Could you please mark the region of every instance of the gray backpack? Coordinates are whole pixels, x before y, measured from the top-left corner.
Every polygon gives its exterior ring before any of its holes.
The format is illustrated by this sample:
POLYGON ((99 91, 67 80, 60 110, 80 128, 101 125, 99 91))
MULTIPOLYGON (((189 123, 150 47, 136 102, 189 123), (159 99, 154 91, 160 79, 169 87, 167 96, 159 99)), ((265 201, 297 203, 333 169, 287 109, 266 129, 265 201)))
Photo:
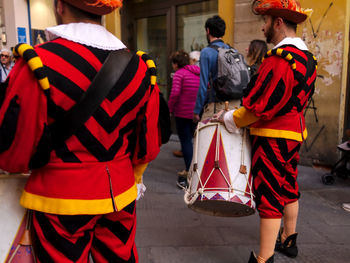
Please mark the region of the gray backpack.
POLYGON ((213 81, 213 86, 216 93, 217 98, 222 101, 235 100, 243 98, 243 91, 247 86, 250 80, 250 75, 248 67, 244 59, 243 55, 233 48, 222 48, 215 45, 210 45, 210 47, 218 51, 218 70, 217 79, 213 81))

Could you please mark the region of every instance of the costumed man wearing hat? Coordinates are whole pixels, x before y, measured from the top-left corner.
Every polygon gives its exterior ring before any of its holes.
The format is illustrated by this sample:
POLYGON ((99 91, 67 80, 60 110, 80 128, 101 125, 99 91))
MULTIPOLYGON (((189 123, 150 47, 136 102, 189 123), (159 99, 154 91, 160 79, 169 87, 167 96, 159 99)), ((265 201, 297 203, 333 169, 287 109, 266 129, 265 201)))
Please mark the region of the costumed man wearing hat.
POLYGON ((243 108, 226 112, 221 112, 214 116, 213 121, 222 121, 230 132, 235 132, 240 127, 249 127, 252 138, 252 173, 254 180, 253 184, 255 199, 260 218, 260 249, 258 254, 251 253, 249 263, 257 262, 261 263, 274 261, 274 249, 290 257, 296 257, 298 252, 296 241, 297 235, 296 230, 299 194, 297 180, 297 166, 299 159, 299 152, 302 142, 306 139, 307 134, 303 112, 314 91, 317 64, 316 60, 302 40, 296 36, 296 29, 298 24, 306 20, 309 11, 301 10, 298 0, 255 0, 252 5, 254 14, 262 15, 264 20, 263 31, 268 43, 272 43, 276 46, 268 52, 258 71, 249 84, 243 99, 243 108), (279 228, 283 217, 283 228, 279 228))
MULTIPOLYGON (((52 27, 46 30, 49 41, 33 48, 26 44, 17 46, 15 50, 20 57, 10 74, 5 96, 0 101, 0 168, 12 172, 32 170, 20 201, 21 205, 33 211, 33 243, 36 254, 37 262, 88 262, 90 255, 95 262, 138 262, 135 240, 136 225, 135 202, 138 195, 138 186, 147 163, 156 158, 160 144, 160 134, 158 122, 159 108, 159 89, 155 82, 155 66, 145 53, 139 52, 135 54, 126 50, 125 45, 101 25, 101 16, 109 13, 122 5, 122 0, 55 0, 54 9, 58 26, 52 27), (77 130, 67 140, 56 142, 50 127, 65 118, 67 112, 79 103, 90 88, 89 85, 100 70, 107 57, 115 51, 122 51, 129 54, 129 61, 116 83, 96 107, 97 108, 77 130), (50 141, 54 146, 48 157, 37 153, 48 147, 50 141)), ((109 68, 110 75, 114 75, 120 61, 117 56, 117 66, 109 68)), ((68 130, 74 122, 65 126, 68 130)))

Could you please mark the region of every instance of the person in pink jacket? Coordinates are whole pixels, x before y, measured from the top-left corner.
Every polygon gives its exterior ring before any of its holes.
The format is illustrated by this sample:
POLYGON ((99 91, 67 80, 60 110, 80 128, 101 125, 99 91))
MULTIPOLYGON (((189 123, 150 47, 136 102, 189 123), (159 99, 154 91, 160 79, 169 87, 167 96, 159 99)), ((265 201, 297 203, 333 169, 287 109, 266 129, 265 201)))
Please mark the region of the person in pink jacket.
POLYGON ((175 74, 173 76, 172 87, 168 103, 170 112, 175 118, 177 131, 180 141, 185 163, 185 170, 178 173, 177 185, 181 188, 187 187, 187 174, 192 160, 193 150, 192 139, 195 127, 195 123, 193 123, 193 112, 195 105, 200 79, 200 68, 196 65, 189 65, 189 61, 190 61, 188 53, 181 51, 175 51, 170 57, 175 74))

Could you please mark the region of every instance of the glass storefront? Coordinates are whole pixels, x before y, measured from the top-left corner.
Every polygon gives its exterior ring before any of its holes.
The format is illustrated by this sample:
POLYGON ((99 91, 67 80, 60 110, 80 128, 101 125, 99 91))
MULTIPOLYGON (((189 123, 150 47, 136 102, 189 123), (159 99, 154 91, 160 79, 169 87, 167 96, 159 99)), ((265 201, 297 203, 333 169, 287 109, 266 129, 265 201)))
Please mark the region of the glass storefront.
POLYGON ((195 50, 200 50, 207 46, 208 43, 207 40, 204 26, 207 19, 212 16, 217 14, 218 10, 217 5, 218 7, 217 0, 212 0, 208 1, 204 1, 197 3, 183 5, 177 6, 177 49, 179 50, 184 49, 187 53, 195 50))
POLYGON ((125 0, 122 16, 122 39, 125 44, 132 49, 145 51, 154 59, 157 66, 157 81, 161 90, 167 99, 171 88, 171 77, 172 70, 169 57, 172 52, 183 49, 187 52, 204 48, 207 44, 206 34, 204 26, 207 19, 212 16, 218 14, 218 0, 195 1, 191 0, 183 0, 179 1, 169 0, 133 0, 129 2, 125 0))
POLYGON ((153 17, 138 19, 136 23, 136 49, 147 52, 156 63, 157 69, 157 82, 161 91, 162 91, 166 98, 167 96, 167 64, 168 60, 167 55, 167 38, 166 15, 153 17))

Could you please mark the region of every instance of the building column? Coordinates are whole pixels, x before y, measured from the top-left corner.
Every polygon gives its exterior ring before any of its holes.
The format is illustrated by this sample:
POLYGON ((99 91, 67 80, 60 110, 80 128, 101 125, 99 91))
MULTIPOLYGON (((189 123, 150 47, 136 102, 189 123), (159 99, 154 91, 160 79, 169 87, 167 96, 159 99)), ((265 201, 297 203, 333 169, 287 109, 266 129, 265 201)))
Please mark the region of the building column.
POLYGON ((235 0, 218 0, 218 12, 219 16, 225 20, 226 26, 226 32, 224 38, 223 37, 224 42, 229 43, 232 47, 234 43, 234 34, 235 14, 235 0))
POLYGON ((116 36, 120 39, 121 39, 121 24, 120 9, 116 9, 115 11, 105 16, 105 23, 106 29, 116 36))

